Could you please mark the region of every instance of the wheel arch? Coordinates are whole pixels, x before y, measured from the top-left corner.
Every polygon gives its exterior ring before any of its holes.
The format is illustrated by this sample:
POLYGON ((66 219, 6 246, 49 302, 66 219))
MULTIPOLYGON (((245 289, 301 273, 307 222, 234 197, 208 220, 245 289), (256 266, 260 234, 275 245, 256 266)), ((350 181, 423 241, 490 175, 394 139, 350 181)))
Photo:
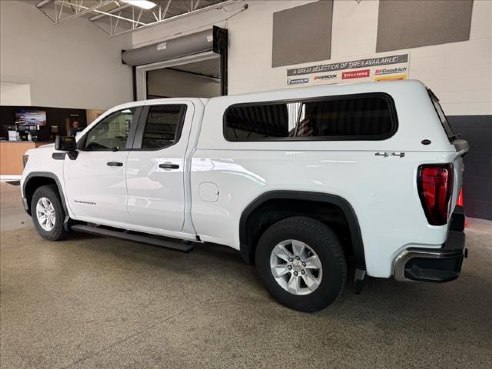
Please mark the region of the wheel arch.
MULTIPOLYGON (((256 243, 262 231, 261 220, 264 210, 270 207, 281 206, 275 211, 280 214, 273 218, 276 221, 292 216, 299 215, 294 204, 312 207, 315 205, 319 208, 326 204, 333 209, 337 209, 345 218, 351 241, 351 251, 353 252, 355 267, 359 269, 365 269, 365 258, 364 247, 358 219, 354 209, 350 203, 342 197, 336 195, 324 193, 298 191, 281 190, 277 191, 272 191, 262 194, 250 203, 243 211, 240 218, 239 230, 240 246, 241 255, 245 262, 252 264, 254 262, 254 258, 256 243)), ((304 211, 304 215, 313 217, 314 214, 307 214, 304 211)))
POLYGON ((49 172, 30 172, 27 176, 23 183, 22 190, 22 196, 26 201, 26 212, 31 216, 31 203, 32 197, 36 189, 44 185, 56 185, 61 203, 66 216, 68 218, 68 209, 65 200, 65 198, 60 181, 57 175, 53 173, 49 172))

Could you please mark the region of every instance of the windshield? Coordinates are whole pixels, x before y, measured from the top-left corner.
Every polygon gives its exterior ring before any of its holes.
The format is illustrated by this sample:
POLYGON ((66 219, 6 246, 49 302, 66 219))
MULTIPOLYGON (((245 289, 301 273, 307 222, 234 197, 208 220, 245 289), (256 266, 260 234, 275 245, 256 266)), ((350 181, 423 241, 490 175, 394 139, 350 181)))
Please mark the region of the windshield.
POLYGON ((452 129, 442 108, 439 102, 439 100, 433 92, 429 89, 428 92, 431 99, 433 103, 435 109, 440 119, 442 125, 446 133, 449 140, 451 141, 457 138, 452 129))

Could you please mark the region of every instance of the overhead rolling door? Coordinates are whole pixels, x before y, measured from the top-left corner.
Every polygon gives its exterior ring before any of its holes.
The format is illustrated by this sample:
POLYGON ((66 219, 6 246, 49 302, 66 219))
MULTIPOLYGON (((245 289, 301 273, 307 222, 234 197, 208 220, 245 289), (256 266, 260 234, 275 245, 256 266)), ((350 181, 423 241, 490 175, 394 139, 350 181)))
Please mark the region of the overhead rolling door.
POLYGON ((139 48, 125 51, 122 54, 122 59, 125 64, 132 66, 137 66, 159 62, 213 50, 213 30, 208 30, 157 43, 139 48))

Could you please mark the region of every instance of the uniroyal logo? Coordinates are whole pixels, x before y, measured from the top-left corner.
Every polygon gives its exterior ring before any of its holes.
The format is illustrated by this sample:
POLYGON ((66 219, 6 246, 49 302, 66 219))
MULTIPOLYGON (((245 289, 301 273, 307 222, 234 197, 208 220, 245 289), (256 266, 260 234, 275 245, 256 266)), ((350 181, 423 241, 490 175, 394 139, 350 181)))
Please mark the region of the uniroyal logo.
POLYGON ((370 71, 369 69, 365 69, 363 70, 355 71, 343 72, 342 75, 342 79, 349 79, 360 78, 369 77, 370 73, 370 71))
POLYGON ((326 75, 317 75, 312 78, 315 80, 332 79, 337 77, 337 75, 335 74, 330 74, 326 75))

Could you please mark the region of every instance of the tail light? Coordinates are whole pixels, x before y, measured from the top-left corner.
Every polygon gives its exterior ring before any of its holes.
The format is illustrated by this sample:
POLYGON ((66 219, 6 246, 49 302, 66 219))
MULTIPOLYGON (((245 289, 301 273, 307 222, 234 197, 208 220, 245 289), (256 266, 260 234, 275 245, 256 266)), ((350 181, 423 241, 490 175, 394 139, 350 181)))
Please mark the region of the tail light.
POLYGON ((463 206, 464 206, 463 193, 463 189, 461 189, 459 193, 456 205, 463 206))
POLYGON ((417 180, 418 190, 421 202, 429 224, 434 225, 446 225, 450 208, 450 201, 452 192, 453 178, 453 164, 447 164, 443 165, 429 164, 419 166, 417 180))

